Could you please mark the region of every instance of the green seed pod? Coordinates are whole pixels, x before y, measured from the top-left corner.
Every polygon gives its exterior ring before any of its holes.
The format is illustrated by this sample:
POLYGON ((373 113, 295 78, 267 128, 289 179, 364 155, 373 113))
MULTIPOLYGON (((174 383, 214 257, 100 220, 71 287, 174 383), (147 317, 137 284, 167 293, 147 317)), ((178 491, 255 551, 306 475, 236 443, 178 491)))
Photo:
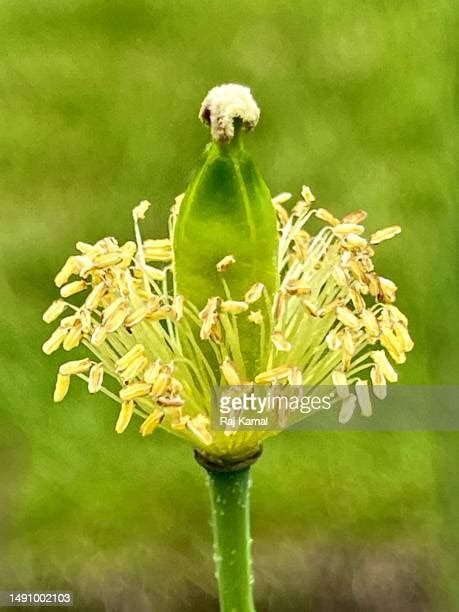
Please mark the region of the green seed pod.
MULTIPOLYGON (((210 297, 220 296, 226 299, 224 283, 226 283, 232 300, 243 300, 248 289, 255 283, 263 283, 269 298, 278 288, 279 282, 277 266, 278 237, 275 211, 268 188, 243 144, 243 132, 254 127, 258 121, 259 110, 248 89, 239 85, 223 85, 210 91, 202 105, 200 115, 202 121, 210 125, 213 141, 206 147, 200 165, 186 191, 176 222, 173 240, 175 264, 176 291, 201 309, 210 297), (218 271, 216 265, 225 258, 235 262, 223 271, 218 271)), ((250 377, 256 368, 259 349, 260 328, 248 320, 246 315, 238 315, 239 342, 246 369, 245 375, 250 377)), ((266 299, 261 298, 255 307, 267 315, 266 299)), ((268 332, 269 317, 265 316, 264 332, 268 332)))

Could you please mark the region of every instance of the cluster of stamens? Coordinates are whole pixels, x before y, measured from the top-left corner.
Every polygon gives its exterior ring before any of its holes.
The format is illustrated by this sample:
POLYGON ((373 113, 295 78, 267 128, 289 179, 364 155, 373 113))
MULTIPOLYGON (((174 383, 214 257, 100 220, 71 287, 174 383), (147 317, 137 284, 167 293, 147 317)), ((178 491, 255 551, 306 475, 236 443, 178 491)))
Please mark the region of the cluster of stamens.
MULTIPOLYGON (((89 393, 103 392, 122 404, 115 431, 124 432, 135 412, 142 418, 140 433, 148 436, 159 426, 191 440, 193 444, 215 456, 243 454, 269 435, 265 432, 237 432, 235 436, 211 431, 209 416, 213 386, 220 384, 237 385, 264 384, 335 385, 341 404, 339 420, 346 423, 359 403, 363 415, 371 414, 371 389, 376 399, 386 397, 386 381, 395 382, 398 376, 387 356, 400 365, 413 345, 407 329, 407 319, 394 304, 397 288, 393 282, 376 274, 373 264, 374 246, 398 234, 401 228, 393 225, 364 238, 365 211, 358 210, 338 219, 324 208, 313 208, 314 195, 304 186, 301 200, 286 210, 292 195, 283 193, 272 199, 278 216, 280 290, 270 296, 261 282, 248 287, 243 300, 233 300, 224 279, 226 270, 239 264, 231 252, 215 264, 223 282, 221 296, 203 296, 206 305, 201 311, 173 292, 173 251, 170 238, 143 241, 138 227, 150 204, 144 201, 133 210, 136 241, 119 245, 114 238, 106 238, 93 245, 77 242, 78 254, 70 257, 54 280, 62 296, 49 307, 42 318, 49 324, 63 315, 59 325, 42 347, 47 355, 62 347, 66 352, 83 343, 95 357, 66 362, 60 367, 53 399, 60 402, 67 393, 73 374, 87 380, 89 393), (263 367, 248 381, 238 339, 238 323, 243 317, 260 328, 259 362, 263 367), (309 234, 305 226, 313 216, 326 224, 315 236, 309 234), (203 347, 207 342, 220 365, 216 372, 203 347), (68 298, 83 295, 77 307, 68 298)), ((182 195, 172 208, 170 228, 171 236, 182 195)))

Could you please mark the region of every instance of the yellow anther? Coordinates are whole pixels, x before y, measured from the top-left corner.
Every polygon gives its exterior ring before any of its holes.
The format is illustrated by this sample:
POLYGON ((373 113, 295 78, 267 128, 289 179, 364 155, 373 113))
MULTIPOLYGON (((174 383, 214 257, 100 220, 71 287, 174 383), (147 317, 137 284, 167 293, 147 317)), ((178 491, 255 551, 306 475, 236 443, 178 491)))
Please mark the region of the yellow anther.
POLYGON ((288 378, 291 372, 291 367, 287 366, 280 366, 269 370, 268 370, 258 374, 255 378, 255 383, 259 384, 268 383, 280 380, 283 380, 288 378))
POLYGON ((190 419, 186 422, 186 426, 196 437, 200 442, 206 446, 212 444, 213 438, 211 434, 208 429, 208 419, 202 416, 203 415, 199 415, 190 419))
POLYGON ((371 356, 374 362, 379 368, 384 378, 391 382, 395 382, 398 380, 398 376, 396 372, 388 360, 384 350, 380 350, 371 352, 371 356))
POLYGON ((351 312, 347 307, 343 306, 339 306, 336 310, 336 315, 339 321, 344 325, 352 329, 359 329, 360 323, 356 315, 351 312))
POLYGON ((67 307, 67 304, 62 300, 58 299, 53 302, 48 308, 45 312, 42 317, 46 323, 50 323, 57 319, 64 311, 67 307))
POLYGON ((385 378, 379 366, 375 365, 371 370, 370 375, 373 387, 373 392, 376 397, 382 400, 386 398, 387 392, 387 387, 385 378))
POLYGON ((144 383, 132 383, 125 387, 120 390, 119 394, 120 398, 124 401, 132 400, 141 397, 145 397, 150 393, 151 389, 151 385, 144 383))
POLYGON ((241 379, 235 365, 233 361, 226 357, 220 367, 223 375, 229 385, 237 386, 242 384, 241 379))
POLYGON ((300 295, 302 296, 311 294, 311 288, 304 281, 298 280, 290 280, 285 286, 285 291, 290 295, 300 295))
POLYGON ((69 388, 70 382, 70 375, 64 375, 58 372, 54 393, 54 397, 53 395, 54 402, 59 402, 63 400, 67 394, 69 388))
POLYGON ((116 423, 115 428, 116 433, 120 434, 124 432, 128 426, 132 417, 135 405, 135 404, 132 400, 122 401, 121 409, 116 423))
POLYGON ((395 225, 380 230, 371 235, 370 242, 372 244, 378 244, 395 236, 401 232, 401 226, 395 225))
POLYGON ((88 358, 83 358, 85 359, 70 361, 65 363, 60 366, 59 371, 62 375, 73 375, 84 372, 88 371, 91 366, 91 360, 88 358))
POLYGON ((216 268, 218 272, 225 272, 232 265, 236 262, 236 260, 233 255, 227 255, 216 264, 216 268))
POLYGON ((356 404, 356 395, 352 394, 343 399, 340 410, 338 419, 340 424, 344 424, 348 423, 351 418, 354 412, 356 404))
POLYGON ((320 219, 333 226, 335 226, 339 225, 339 221, 340 220, 335 217, 330 212, 323 208, 318 208, 315 212, 316 218, 320 219))
POLYGON ((377 337, 380 331, 379 326, 377 319, 375 315, 372 311, 368 309, 364 309, 360 314, 361 320, 366 330, 369 335, 377 337))
POLYGON ((371 416, 372 412, 372 407, 368 385, 368 381, 358 380, 355 385, 355 389, 358 402, 360 406, 362 415, 366 417, 371 416))
POLYGON ((220 308, 221 312, 235 315, 247 311, 249 306, 246 302, 242 301, 227 300, 222 302, 220 308))
POLYGON ((164 417, 164 413, 156 410, 147 417, 143 422, 140 428, 140 432, 143 437, 147 436, 152 434, 155 430, 161 423, 164 417))
POLYGON ((99 363, 92 366, 89 373, 88 388, 89 393, 96 393, 101 389, 103 381, 104 371, 103 363, 99 363))
POLYGON ((291 350, 292 346, 290 342, 286 339, 282 332, 277 331, 272 334, 271 338, 273 343, 277 350, 283 352, 287 352, 291 350))
POLYGON ((340 398, 344 399, 349 396, 349 391, 347 378, 345 373, 340 371, 333 371, 332 376, 332 380, 333 384, 336 388, 337 393, 340 398))
POLYGON ((61 297, 66 298, 85 290, 87 287, 87 283, 83 280, 78 280, 67 284, 61 287, 60 291, 61 297))
POLYGON ((137 344, 134 346, 116 362, 116 371, 122 371, 138 358, 144 355, 145 347, 141 344, 137 344))
POLYGON ((363 225, 361 225, 354 223, 340 223, 333 227, 333 233, 338 236, 347 236, 351 234, 359 235, 363 233, 365 229, 363 225))
POLYGON ((264 283, 257 282, 251 286, 245 294, 244 299, 248 304, 252 304, 258 301, 262 297, 264 289, 264 283))
POLYGON ((87 297, 85 301, 85 307, 89 310, 95 310, 99 305, 106 292, 106 287, 104 282, 99 282, 91 291, 87 297))
POLYGON ((358 224, 365 220, 367 217, 367 213, 363 210, 356 210, 346 215, 342 220, 343 223, 354 223, 358 224))
POLYGON ((273 204, 283 204, 290 200, 292 198, 292 194, 287 192, 284 192, 280 193, 274 197, 272 199, 273 204))
POLYGON ((63 341, 63 346, 64 350, 69 351, 78 346, 82 338, 82 328, 81 324, 78 324, 71 328, 70 328, 63 341))
POLYGON ((251 322, 257 325, 261 325, 263 321, 263 316, 260 310, 256 311, 251 311, 247 318, 251 322))

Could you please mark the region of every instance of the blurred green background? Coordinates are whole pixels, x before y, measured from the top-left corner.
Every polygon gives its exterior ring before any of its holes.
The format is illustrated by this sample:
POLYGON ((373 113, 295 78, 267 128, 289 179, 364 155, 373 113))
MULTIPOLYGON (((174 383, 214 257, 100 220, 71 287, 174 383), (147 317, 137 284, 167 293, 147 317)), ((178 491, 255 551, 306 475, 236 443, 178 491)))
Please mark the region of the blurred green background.
MULTIPOLYGON (((147 229, 152 237, 165 234, 167 213, 174 196, 183 191, 208 134, 195 117, 207 89, 222 82, 248 83, 263 111, 261 121, 249 144, 272 191, 299 191, 303 182, 311 186, 320 203, 340 215, 360 207, 369 211, 369 229, 400 222, 404 233, 379 249, 377 267, 399 284, 399 304, 409 315, 416 346, 400 376, 405 384, 457 384, 457 351, 456 126, 454 97, 457 26, 455 2, 418 0, 246 1, 48 0, 2 1, 0 5, 0 261, 1 328, 0 345, 0 588, 73 589, 79 610, 216 610, 207 494, 204 479, 187 446, 161 433, 143 440, 134 427, 121 437, 115 434, 116 407, 108 399, 88 396, 82 384, 74 383, 66 403, 53 406, 52 393, 60 353, 46 359, 40 349, 49 332, 40 315, 57 293, 51 281, 78 239, 90 242, 107 235, 131 239, 131 207, 145 197, 155 204, 147 229)), ((254 468, 253 521, 258 610, 390 611, 459 610, 457 547, 459 543, 458 434, 318 433, 287 433, 266 444, 263 460, 254 468)))

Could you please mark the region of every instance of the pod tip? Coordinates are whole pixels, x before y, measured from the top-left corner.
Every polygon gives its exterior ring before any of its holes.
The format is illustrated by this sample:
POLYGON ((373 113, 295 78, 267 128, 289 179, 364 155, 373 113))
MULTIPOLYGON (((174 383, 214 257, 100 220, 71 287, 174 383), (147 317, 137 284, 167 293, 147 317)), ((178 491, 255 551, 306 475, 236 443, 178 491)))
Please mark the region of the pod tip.
POLYGON ((249 88, 238 84, 224 84, 211 89, 203 101, 200 109, 199 116, 202 122, 210 126, 211 133, 214 140, 224 143, 230 142, 233 138, 235 133, 235 122, 238 118, 241 122, 242 128, 248 131, 254 128, 259 121, 260 111, 253 97, 249 88))

